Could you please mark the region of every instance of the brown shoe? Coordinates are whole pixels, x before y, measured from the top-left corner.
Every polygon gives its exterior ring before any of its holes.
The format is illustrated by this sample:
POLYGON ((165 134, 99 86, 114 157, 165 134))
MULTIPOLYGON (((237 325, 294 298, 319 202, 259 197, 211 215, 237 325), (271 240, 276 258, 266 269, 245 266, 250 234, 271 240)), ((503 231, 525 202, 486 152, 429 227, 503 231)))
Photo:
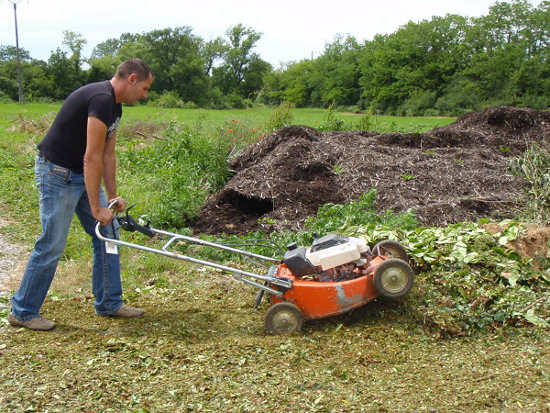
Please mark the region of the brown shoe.
POLYGON ((144 309, 123 305, 111 316, 115 317, 130 318, 136 317, 140 317, 144 315, 144 309))
POLYGON ((27 328, 33 330, 46 331, 51 330, 56 327, 56 323, 52 321, 45 319, 41 316, 39 316, 30 320, 24 321, 20 321, 10 312, 8 316, 8 321, 12 326, 21 327, 27 328))

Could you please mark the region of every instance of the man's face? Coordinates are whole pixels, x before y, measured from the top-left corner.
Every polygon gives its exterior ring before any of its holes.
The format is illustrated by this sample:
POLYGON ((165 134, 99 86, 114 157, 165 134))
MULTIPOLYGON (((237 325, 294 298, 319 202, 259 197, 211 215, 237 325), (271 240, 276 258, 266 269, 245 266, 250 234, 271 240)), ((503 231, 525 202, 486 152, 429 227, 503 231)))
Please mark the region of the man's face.
POLYGON ((136 104, 140 99, 145 99, 150 88, 153 80, 152 74, 150 74, 148 78, 144 80, 140 81, 137 80, 137 76, 135 74, 131 74, 128 78, 129 86, 127 90, 125 102, 123 103, 132 104, 136 104))

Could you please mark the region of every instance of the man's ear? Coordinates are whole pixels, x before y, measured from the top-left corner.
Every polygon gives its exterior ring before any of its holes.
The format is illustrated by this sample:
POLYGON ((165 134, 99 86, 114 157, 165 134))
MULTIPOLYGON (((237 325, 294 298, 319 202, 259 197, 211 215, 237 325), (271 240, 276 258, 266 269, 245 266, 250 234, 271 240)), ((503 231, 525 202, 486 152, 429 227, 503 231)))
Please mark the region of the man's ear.
POLYGON ((128 75, 128 81, 132 86, 136 84, 137 82, 137 75, 136 73, 132 73, 128 75))

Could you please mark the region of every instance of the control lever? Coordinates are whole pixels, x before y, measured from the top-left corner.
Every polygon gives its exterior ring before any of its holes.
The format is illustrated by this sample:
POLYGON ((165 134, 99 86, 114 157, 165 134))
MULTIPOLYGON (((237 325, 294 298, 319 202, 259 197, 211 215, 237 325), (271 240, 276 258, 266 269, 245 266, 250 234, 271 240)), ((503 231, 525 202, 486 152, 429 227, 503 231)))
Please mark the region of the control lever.
POLYGON ((129 214, 129 210, 135 206, 135 204, 126 209, 126 213, 125 216, 121 216, 117 217, 117 219, 121 227, 126 231, 132 232, 137 231, 142 233, 150 237, 154 237, 154 233, 151 229, 148 222, 145 226, 138 224, 136 220, 129 214))

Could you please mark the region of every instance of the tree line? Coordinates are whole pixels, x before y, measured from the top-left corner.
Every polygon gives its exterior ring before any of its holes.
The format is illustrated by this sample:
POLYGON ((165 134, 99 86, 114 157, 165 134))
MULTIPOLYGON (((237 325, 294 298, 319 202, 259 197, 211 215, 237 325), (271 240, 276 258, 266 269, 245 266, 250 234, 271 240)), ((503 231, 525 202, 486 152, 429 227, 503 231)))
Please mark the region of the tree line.
MULTIPOLYGON (((358 41, 354 37, 337 35, 318 57, 289 63, 275 69, 254 51, 262 33, 239 24, 228 29, 224 36, 206 42, 187 26, 155 30, 139 34, 125 33, 117 39, 111 38, 95 46, 89 59, 81 55, 86 41, 77 33, 65 31, 62 46, 53 51, 47 61, 32 59, 27 51, 20 49, 21 67, 25 100, 61 100, 81 84, 110 78, 118 64, 127 58, 138 57, 149 63, 155 75, 150 101, 161 106, 180 107, 240 108, 256 104, 276 105, 285 102, 301 107, 326 107, 333 105, 350 110, 368 110, 373 113, 403 115, 455 115, 493 105, 512 105, 544 109, 550 107, 550 0, 544 0, 536 7, 526 0, 513 0, 509 2, 496 2, 485 16, 473 18, 450 14, 404 25, 391 34, 375 36, 372 40, 358 41)), ((12 46, 0 46, 0 100, 17 100, 16 49, 12 46)))

